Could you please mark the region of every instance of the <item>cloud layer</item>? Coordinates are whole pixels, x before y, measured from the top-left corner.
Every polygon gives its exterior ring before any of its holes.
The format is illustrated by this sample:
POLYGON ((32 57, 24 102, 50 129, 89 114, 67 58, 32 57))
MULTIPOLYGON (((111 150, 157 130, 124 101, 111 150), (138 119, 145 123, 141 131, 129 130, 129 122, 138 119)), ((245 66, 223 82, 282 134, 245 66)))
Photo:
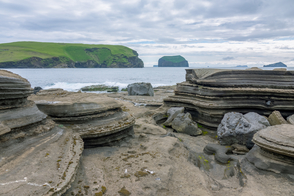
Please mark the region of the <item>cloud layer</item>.
POLYGON ((80 43, 107 44, 121 44, 137 50, 140 56, 144 61, 146 66, 153 66, 162 55, 182 55, 192 64, 198 65, 217 64, 225 65, 238 64, 265 64, 281 61, 290 66, 294 66, 294 0, 249 0, 245 1, 227 0, 198 1, 192 0, 119 0, 43 0, 39 1, 27 0, 0 0, 0 43, 19 41, 67 42, 80 43))

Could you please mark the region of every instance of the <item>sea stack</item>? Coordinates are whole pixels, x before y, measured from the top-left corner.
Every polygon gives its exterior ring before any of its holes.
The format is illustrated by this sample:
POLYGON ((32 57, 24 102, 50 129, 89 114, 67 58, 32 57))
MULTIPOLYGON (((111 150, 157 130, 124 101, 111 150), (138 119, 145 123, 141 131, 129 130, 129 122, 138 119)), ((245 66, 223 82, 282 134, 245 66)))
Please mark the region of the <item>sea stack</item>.
POLYGON ((189 67, 188 61, 183 57, 179 55, 175 56, 164 56, 159 59, 158 63, 158 67, 189 67))

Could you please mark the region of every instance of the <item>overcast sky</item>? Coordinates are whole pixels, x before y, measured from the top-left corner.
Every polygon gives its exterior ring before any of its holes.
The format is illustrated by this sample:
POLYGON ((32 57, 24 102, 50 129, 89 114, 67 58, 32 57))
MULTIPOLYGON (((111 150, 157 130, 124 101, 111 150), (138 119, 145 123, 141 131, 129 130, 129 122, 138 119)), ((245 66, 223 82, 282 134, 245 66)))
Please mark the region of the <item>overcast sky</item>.
POLYGON ((137 51, 147 67, 157 64, 158 59, 165 55, 181 55, 186 58, 191 66, 203 66, 262 65, 281 61, 289 66, 294 66, 294 0, 212 0, 208 1, 190 0, 84 0, 0 0, 0 43, 20 41, 63 42, 72 43, 99 44, 118 44, 127 46, 137 51))

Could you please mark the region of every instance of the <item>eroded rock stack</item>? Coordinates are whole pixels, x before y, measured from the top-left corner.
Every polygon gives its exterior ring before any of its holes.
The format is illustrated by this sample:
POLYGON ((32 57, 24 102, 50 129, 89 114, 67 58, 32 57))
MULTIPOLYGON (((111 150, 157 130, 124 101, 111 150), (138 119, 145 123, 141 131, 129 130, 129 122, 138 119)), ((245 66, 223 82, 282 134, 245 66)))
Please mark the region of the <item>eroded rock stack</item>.
POLYGON ((61 123, 66 126, 70 126, 72 130, 81 136, 84 141, 84 147, 93 147, 111 145, 122 141, 122 139, 127 138, 133 135, 133 126, 135 122, 134 118, 126 112, 122 112, 121 105, 117 101, 103 95, 84 93, 80 93, 68 92, 61 89, 53 89, 49 90, 44 90, 39 92, 36 96, 32 96, 31 99, 35 101, 39 109, 51 117, 56 122, 61 123))
POLYGON ((216 130, 222 119, 225 113, 232 112, 239 112, 244 114, 250 112, 255 112, 261 115, 268 116, 275 110, 279 110, 284 118, 294 113, 294 71, 278 70, 262 70, 258 69, 238 70, 212 69, 186 69, 186 81, 178 84, 174 95, 164 99, 165 104, 170 107, 185 107, 185 110, 190 113, 195 121, 213 130, 216 130))
POLYGON ((247 155, 247 159, 252 163, 258 168, 260 169, 273 171, 277 173, 283 173, 294 174, 294 125, 286 124, 282 124, 280 125, 270 126, 266 128, 261 130, 255 134, 252 141, 256 144, 247 155))
POLYGON ((78 169, 80 157, 83 149, 83 142, 79 135, 73 135, 71 131, 57 126, 52 120, 47 119, 47 115, 41 112, 32 101, 28 101, 27 98, 33 92, 29 82, 20 76, 4 70, 0 70, 0 149, 0 195, 55 195, 64 193, 69 187, 75 176, 76 170, 78 169))

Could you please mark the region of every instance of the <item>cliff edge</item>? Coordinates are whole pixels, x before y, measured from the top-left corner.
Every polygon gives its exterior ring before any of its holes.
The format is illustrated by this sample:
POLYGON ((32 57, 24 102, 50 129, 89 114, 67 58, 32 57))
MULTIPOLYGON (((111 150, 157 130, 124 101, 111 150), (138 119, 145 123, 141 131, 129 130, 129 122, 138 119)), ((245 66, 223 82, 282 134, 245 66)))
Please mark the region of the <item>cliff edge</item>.
POLYGON ((15 42, 11 43, 0 44, 0 68, 143 68, 144 66, 143 61, 139 58, 137 52, 127 47, 119 45, 96 45, 82 44, 60 43, 27 42, 15 42))

